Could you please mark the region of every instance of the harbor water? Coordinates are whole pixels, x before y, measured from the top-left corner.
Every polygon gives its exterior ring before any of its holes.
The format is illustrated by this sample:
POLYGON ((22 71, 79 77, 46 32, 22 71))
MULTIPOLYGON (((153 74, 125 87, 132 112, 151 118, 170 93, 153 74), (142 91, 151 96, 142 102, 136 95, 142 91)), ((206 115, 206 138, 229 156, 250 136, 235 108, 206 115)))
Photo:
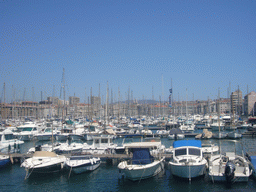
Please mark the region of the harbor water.
MULTIPOLYGON (((92 172, 85 173, 78 175, 71 174, 69 178, 69 173, 64 171, 60 173, 56 174, 36 176, 30 177, 25 180, 26 173, 24 169, 17 163, 1 169, 0 176, 0 191, 80 191, 119 191, 123 192, 132 191, 137 191, 141 192, 146 191, 204 191, 256 191, 256 181, 251 177, 247 183, 236 183, 229 185, 225 183, 214 183, 208 178, 207 173, 205 176, 193 179, 189 182, 188 180, 175 177, 170 172, 167 165, 165 167, 166 169, 156 176, 151 178, 134 182, 124 178, 122 178, 117 167, 117 163, 109 164, 103 162, 98 169, 92 172)), ((218 143, 223 151, 234 149, 238 151, 244 150, 244 152, 255 151, 256 149, 256 139, 251 137, 243 137, 243 138, 235 142, 228 140, 202 140, 202 143, 218 143)), ((31 147, 35 145, 35 142, 25 142, 20 151, 24 153, 31 147)), ((169 140, 166 138, 162 138, 162 143, 167 147, 172 146, 173 140, 169 140)), ((120 144, 122 143, 123 139, 118 137, 114 142, 120 144)), ((189 140, 194 138, 185 138, 189 140)))

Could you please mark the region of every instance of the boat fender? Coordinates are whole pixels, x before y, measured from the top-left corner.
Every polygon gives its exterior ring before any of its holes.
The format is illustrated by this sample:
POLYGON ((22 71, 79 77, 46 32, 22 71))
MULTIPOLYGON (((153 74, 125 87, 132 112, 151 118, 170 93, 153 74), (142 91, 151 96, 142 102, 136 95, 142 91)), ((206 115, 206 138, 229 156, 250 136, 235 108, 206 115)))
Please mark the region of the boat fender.
POLYGON ((235 170, 236 170, 235 165, 232 161, 228 161, 225 167, 225 174, 226 180, 228 183, 232 182, 234 178, 234 174, 235 170))

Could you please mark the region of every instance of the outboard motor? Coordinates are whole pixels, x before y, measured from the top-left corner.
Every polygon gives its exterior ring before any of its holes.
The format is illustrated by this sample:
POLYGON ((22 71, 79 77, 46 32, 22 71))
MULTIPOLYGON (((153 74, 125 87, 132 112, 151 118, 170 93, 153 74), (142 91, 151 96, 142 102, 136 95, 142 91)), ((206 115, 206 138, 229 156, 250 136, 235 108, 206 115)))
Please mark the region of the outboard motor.
POLYGON ((41 151, 42 149, 41 145, 37 145, 35 148, 35 151, 41 151))
POLYGON ((228 161, 225 167, 225 174, 226 180, 229 184, 230 183, 232 182, 234 178, 234 174, 235 170, 236 170, 235 165, 232 161, 228 161))

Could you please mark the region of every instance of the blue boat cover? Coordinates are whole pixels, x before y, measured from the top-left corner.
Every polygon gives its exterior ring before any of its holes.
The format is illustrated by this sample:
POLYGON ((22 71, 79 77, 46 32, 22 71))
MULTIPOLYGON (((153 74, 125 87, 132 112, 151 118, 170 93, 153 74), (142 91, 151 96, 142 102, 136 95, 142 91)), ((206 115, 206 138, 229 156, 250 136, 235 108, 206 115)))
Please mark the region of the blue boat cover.
POLYGON ((188 146, 201 147, 201 141, 199 140, 180 140, 178 141, 174 141, 173 146, 175 148, 179 147, 188 146))
POLYGON ((142 165, 151 163, 153 161, 153 157, 150 154, 150 152, 148 148, 133 148, 132 151, 133 153, 132 164, 138 165, 142 164, 142 165))
POLYGON ((256 156, 250 156, 250 159, 252 164, 255 169, 256 169, 256 156))

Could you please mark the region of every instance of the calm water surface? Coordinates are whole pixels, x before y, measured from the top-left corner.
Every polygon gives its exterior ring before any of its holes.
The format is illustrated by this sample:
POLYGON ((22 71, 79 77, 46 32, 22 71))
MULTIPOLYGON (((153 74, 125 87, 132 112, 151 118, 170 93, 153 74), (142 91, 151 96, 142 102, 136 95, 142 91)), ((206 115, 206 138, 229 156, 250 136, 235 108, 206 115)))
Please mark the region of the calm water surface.
MULTIPOLYGON (((230 190, 239 191, 256 191, 256 181, 251 178, 248 183, 236 183, 229 186, 223 183, 213 183, 208 179, 207 175, 203 177, 197 178, 192 180, 190 184, 188 180, 180 179, 171 175, 169 170, 167 169, 155 177, 144 180, 134 182, 126 179, 121 179, 119 172, 117 168, 117 164, 113 165, 102 163, 98 169, 92 172, 78 175, 72 175, 68 178, 69 172, 63 172, 59 174, 55 174, 37 177, 31 177, 25 181, 24 179, 27 172, 17 164, 4 168, 0 170, 0 191, 119 191, 123 192, 132 191, 137 191, 141 192, 146 191, 202 191, 226 191, 230 190)), ((238 142, 231 142, 228 140, 217 141, 219 140, 203 140, 202 143, 217 142, 222 146, 222 151, 230 150, 236 148, 237 151, 241 150, 243 144, 244 152, 256 150, 256 139, 248 137, 240 139, 242 145, 238 142)), ((166 147, 170 147, 174 142, 163 137, 162 142, 166 147)), ((23 152, 27 151, 27 149, 36 143, 29 142, 24 144, 22 151, 23 152)), ((113 142, 121 144, 122 143, 122 139, 118 138, 113 142)))

